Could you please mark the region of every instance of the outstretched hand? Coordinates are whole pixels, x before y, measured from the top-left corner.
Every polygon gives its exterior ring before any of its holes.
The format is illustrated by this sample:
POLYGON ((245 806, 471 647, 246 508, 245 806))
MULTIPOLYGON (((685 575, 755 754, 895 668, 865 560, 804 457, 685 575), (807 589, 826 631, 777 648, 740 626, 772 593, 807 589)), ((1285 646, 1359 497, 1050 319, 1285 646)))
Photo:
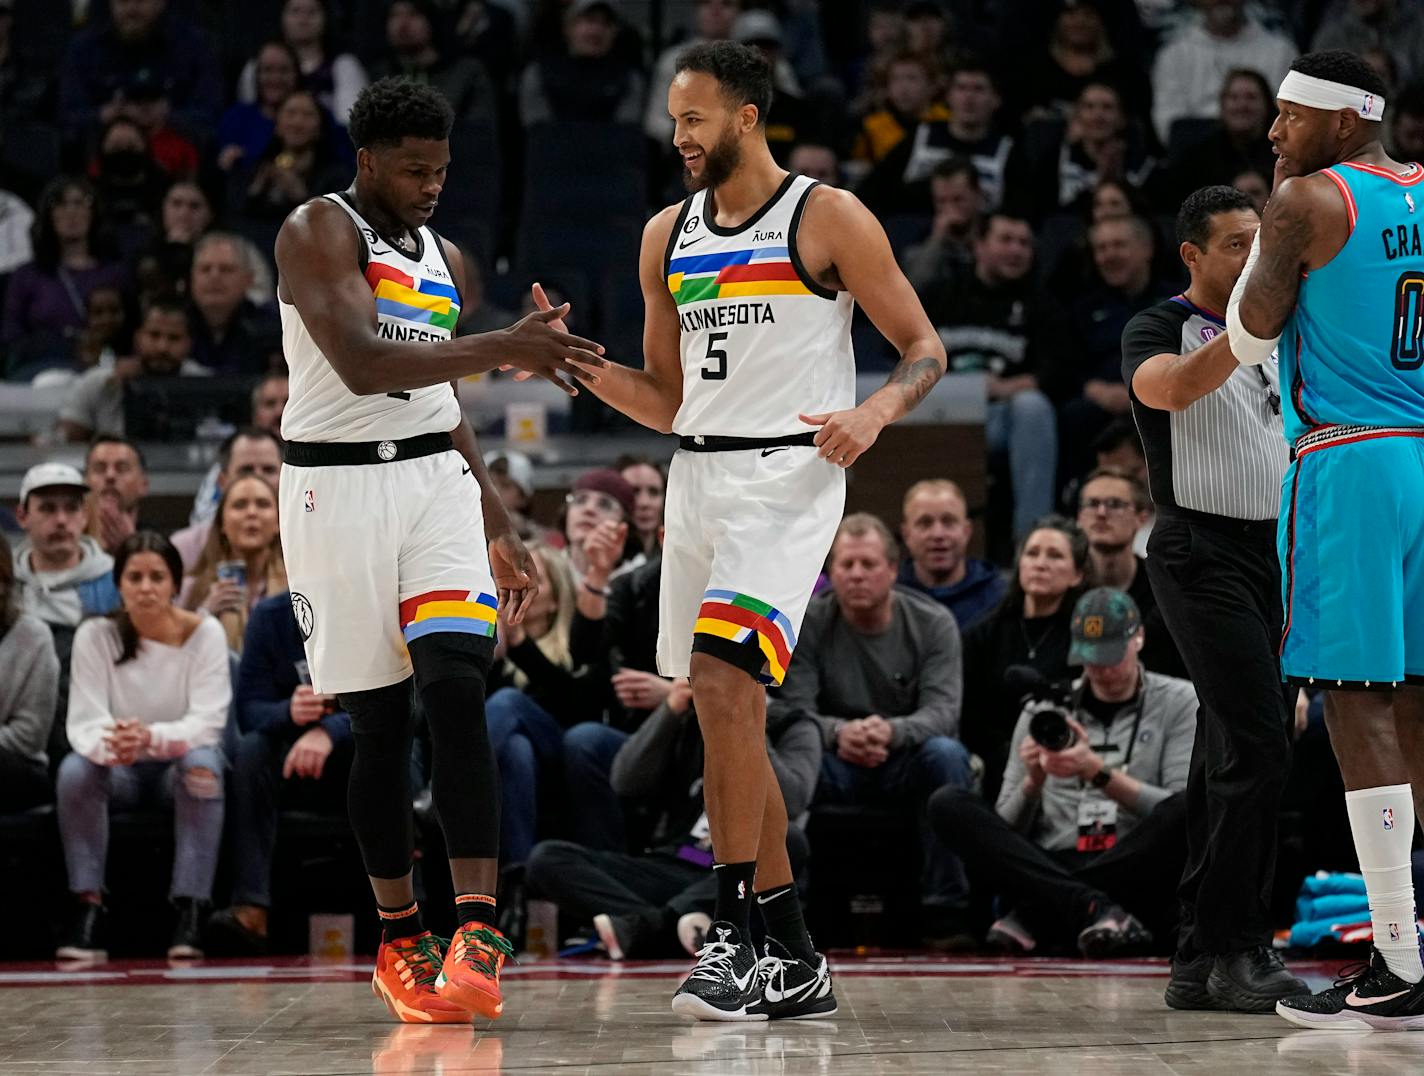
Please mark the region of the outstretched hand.
POLYGON ((578 394, 575 380, 589 381, 594 372, 608 366, 608 361, 602 357, 604 348, 596 342, 570 334, 563 328, 562 318, 569 312, 569 303, 556 308, 549 308, 546 301, 545 306, 529 314, 503 331, 510 360, 505 368, 512 367, 524 372, 524 377, 539 377, 549 381, 571 396, 578 394))

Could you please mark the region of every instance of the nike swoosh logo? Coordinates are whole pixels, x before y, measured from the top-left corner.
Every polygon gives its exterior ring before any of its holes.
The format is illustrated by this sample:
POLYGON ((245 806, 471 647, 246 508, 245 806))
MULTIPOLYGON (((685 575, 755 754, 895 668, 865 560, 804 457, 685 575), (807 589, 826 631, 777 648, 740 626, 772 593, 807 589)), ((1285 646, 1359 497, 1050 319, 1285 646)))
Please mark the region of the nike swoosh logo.
POLYGON ((753 965, 743 977, 738 977, 732 972, 731 977, 736 984, 739 991, 745 992, 749 984, 756 972, 756 965, 753 965))
POLYGON ((376 255, 381 255, 393 252, 389 249, 381 249, 373 246, 369 253, 376 255))
POLYGON ((1356 1008, 1376 1005, 1402 997, 1409 993, 1409 989, 1391 994, 1377 997, 1363 998, 1359 997, 1356 991, 1352 990, 1345 1000, 1347 1006, 1356 1008))
POLYGON ((471 473, 471 468, 468 466, 464 466, 462 469, 462 475, 467 475, 471 473))
MULTIPOLYGON (((755 899, 759 905, 763 905, 769 901, 773 897, 766 897, 758 895, 755 899)), ((776 450, 767 450, 771 452, 776 450)), ((766 451, 762 454, 765 455, 766 451)))
POLYGON ((782 447, 769 448, 763 449, 760 454, 763 458, 777 452, 787 450, 790 446, 780 446, 782 447))
POLYGON ((684 249, 701 241, 707 237, 705 236, 699 236, 698 238, 689 240, 678 245, 679 250, 684 249))

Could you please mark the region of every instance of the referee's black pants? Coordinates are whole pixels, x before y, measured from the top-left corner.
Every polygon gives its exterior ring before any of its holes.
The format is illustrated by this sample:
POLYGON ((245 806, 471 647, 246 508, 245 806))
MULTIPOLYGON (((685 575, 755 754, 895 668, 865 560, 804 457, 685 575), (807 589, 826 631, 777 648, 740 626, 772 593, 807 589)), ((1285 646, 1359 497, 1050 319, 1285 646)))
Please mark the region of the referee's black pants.
POLYGON ((1147 567, 1158 605, 1195 685, 1200 706, 1187 789, 1187 860, 1179 891, 1182 907, 1179 949, 1185 956, 1200 952, 1224 954, 1271 943, 1272 927, 1269 911, 1276 859, 1278 812, 1289 768, 1290 744, 1287 698, 1294 700, 1295 690, 1281 682, 1277 655, 1283 620, 1274 520, 1252 522, 1162 508, 1149 538, 1147 567))

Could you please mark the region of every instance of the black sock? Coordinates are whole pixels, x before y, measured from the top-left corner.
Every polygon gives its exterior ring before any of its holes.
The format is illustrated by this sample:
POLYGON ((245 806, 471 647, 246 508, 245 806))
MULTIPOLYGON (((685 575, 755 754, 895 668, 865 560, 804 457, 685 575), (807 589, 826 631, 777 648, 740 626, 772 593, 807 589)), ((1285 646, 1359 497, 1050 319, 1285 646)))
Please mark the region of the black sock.
POLYGON ((496 922, 496 900, 494 896, 475 893, 458 893, 455 898, 455 909, 458 921, 462 928, 473 924, 477 925, 494 926, 496 922))
POLYGON ((413 901, 406 906, 394 908, 378 906, 378 914, 382 923, 382 941, 386 943, 423 934, 426 929, 423 923, 418 904, 413 901))
POLYGON ((750 941, 750 905, 756 865, 754 860, 740 863, 716 863, 713 869, 718 884, 714 920, 728 922, 737 927, 743 944, 750 941))
POLYGON ((756 894, 757 904, 765 926, 768 938, 773 938, 785 946, 792 956, 814 968, 819 962, 805 925, 797 889, 794 883, 756 894))

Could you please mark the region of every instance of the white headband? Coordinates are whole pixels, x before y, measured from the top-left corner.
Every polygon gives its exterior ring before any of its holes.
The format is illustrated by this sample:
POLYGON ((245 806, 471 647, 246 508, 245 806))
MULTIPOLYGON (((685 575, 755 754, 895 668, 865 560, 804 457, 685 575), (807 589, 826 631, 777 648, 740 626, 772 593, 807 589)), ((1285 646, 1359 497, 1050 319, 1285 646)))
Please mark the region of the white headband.
POLYGON ((1348 85, 1308 75, 1292 70, 1287 73, 1280 86, 1277 98, 1309 107, 1331 110, 1349 109, 1368 121, 1382 121, 1386 103, 1383 97, 1348 85))

